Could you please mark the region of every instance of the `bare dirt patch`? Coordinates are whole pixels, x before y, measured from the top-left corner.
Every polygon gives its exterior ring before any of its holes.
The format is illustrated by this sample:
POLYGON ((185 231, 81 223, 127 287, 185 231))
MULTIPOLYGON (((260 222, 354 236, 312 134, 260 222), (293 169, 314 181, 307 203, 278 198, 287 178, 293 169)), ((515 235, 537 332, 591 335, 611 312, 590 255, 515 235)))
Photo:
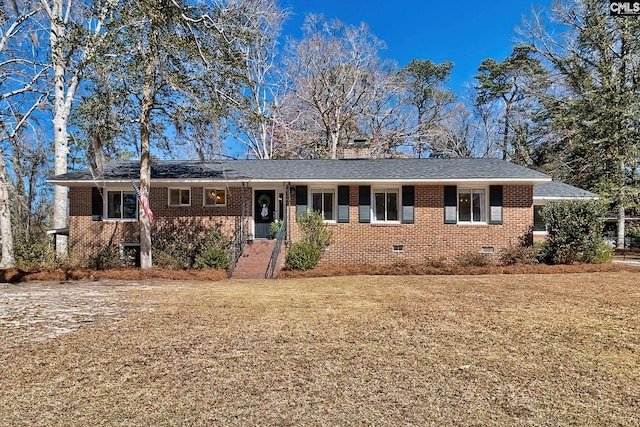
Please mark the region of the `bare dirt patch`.
POLYGON ((54 338, 60 335, 77 331, 81 326, 105 320, 122 320, 129 311, 152 310, 152 307, 143 305, 130 306, 127 302, 124 287, 133 285, 140 289, 139 283, 93 281, 89 282, 34 282, 20 285, 0 284, 0 327, 3 331, 3 346, 19 344, 24 341, 41 341, 54 338))
POLYGON ((147 281, 122 285, 94 298, 109 308, 113 303, 126 309, 121 316, 104 316, 73 331, 44 341, 14 336, 11 325, 0 324, 0 341, 12 340, 15 345, 0 347, 3 369, 0 379, 0 425, 357 425, 640 426, 640 282, 636 272, 543 275, 413 276, 366 276, 279 280, 243 280, 212 282, 147 281))

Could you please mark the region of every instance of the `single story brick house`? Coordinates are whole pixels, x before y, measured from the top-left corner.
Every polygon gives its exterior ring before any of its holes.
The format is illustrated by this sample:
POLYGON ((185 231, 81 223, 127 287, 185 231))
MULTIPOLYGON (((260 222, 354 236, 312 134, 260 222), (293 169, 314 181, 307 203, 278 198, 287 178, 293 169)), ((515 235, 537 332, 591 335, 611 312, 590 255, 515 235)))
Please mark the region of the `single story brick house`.
MULTIPOLYGON (((498 253, 501 249, 515 244, 536 225, 537 206, 558 198, 598 197, 593 194, 565 184, 552 182, 550 176, 498 159, 431 159, 266 160, 172 161, 152 161, 150 207, 154 215, 153 229, 169 227, 178 232, 185 227, 200 229, 216 226, 236 242, 269 239, 271 221, 282 220, 286 227, 286 240, 293 243, 301 238, 295 217, 306 210, 318 210, 333 230, 333 239, 321 262, 337 264, 375 263, 388 264, 397 261, 419 262, 430 257, 452 258, 467 252, 498 253)), ((50 183, 69 187, 69 246, 72 253, 89 254, 106 245, 136 246, 139 242, 138 203, 131 181, 139 178, 139 163, 135 161, 107 163, 101 176, 94 176, 87 168, 51 178, 50 183)))

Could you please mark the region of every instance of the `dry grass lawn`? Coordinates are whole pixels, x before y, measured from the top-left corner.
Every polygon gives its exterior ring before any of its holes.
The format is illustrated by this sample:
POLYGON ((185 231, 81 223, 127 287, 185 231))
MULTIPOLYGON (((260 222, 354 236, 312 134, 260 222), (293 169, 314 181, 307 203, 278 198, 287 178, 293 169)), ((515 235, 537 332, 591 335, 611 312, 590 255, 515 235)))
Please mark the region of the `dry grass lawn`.
POLYGON ((640 281, 637 272, 600 273, 553 275, 439 276, 362 276, 266 281, 179 282, 174 281, 43 283, 0 285, 0 333, 2 368, 0 379, 0 426, 194 425, 411 425, 426 426, 519 425, 640 426, 640 281))

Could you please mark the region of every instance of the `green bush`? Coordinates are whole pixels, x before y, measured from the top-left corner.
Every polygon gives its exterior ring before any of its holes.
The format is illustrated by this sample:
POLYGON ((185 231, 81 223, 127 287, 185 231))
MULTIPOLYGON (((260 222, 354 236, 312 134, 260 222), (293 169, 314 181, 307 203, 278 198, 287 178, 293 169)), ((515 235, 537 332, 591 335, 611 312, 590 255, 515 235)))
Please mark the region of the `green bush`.
POLYGON ((310 211, 304 213, 298 217, 298 223, 304 242, 308 243, 320 249, 324 249, 330 244, 332 236, 332 232, 324 221, 321 214, 316 211, 310 211))
POLYGON ((210 229, 200 239, 197 244, 195 250, 194 263, 194 267, 199 268, 206 268, 225 269, 229 268, 230 261, 228 252, 230 244, 230 240, 217 229, 210 229))
POLYGON ((161 267, 173 269, 208 268, 225 269, 229 268, 229 258, 228 251, 230 243, 229 239, 220 232, 216 227, 203 233, 183 233, 179 231, 158 233, 152 238, 152 245, 154 265, 161 267))
POLYGON ((227 251, 223 249, 219 248, 213 248, 209 247, 201 250, 195 257, 194 263, 194 267, 199 268, 203 268, 226 269, 229 267, 229 255, 227 251))
POLYGON ((625 246, 629 248, 640 248, 640 224, 636 223, 626 224, 625 231, 625 246))
POLYGON ((552 264, 569 264, 575 261, 591 262, 595 259, 599 259, 603 256, 601 246, 604 242, 602 235, 604 224, 604 205, 596 200, 564 200, 550 203, 540 212, 547 225, 548 236, 540 254, 545 262, 552 264))
POLYGON ((614 249, 610 245, 603 241, 590 248, 586 251, 582 253, 580 257, 580 261, 588 263, 599 264, 610 262, 612 260, 613 256, 614 249))
POLYGON ((178 233, 158 233, 152 237, 152 253, 154 265, 165 268, 174 269, 187 269, 192 266, 194 255, 194 249, 193 244, 189 241, 189 237, 178 233))
POLYGON ((54 267, 56 263, 56 258, 53 246, 46 235, 44 235, 34 235, 27 238, 14 237, 14 256, 17 266, 22 269, 27 271, 43 267, 54 267))
POLYGON ((321 249, 314 245, 307 242, 300 242, 291 245, 286 254, 285 261, 286 268, 292 270, 300 270, 304 271, 312 269, 318 264, 321 254, 321 249))

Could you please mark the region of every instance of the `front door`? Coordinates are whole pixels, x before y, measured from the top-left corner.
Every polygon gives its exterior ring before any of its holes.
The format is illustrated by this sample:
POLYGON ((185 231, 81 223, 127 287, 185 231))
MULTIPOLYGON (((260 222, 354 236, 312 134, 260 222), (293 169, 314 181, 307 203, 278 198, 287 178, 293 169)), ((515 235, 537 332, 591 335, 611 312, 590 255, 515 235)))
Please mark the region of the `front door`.
POLYGON ((255 235, 255 239, 270 238, 270 224, 275 220, 274 215, 277 201, 275 197, 275 190, 256 190, 254 196, 254 213, 255 235))

